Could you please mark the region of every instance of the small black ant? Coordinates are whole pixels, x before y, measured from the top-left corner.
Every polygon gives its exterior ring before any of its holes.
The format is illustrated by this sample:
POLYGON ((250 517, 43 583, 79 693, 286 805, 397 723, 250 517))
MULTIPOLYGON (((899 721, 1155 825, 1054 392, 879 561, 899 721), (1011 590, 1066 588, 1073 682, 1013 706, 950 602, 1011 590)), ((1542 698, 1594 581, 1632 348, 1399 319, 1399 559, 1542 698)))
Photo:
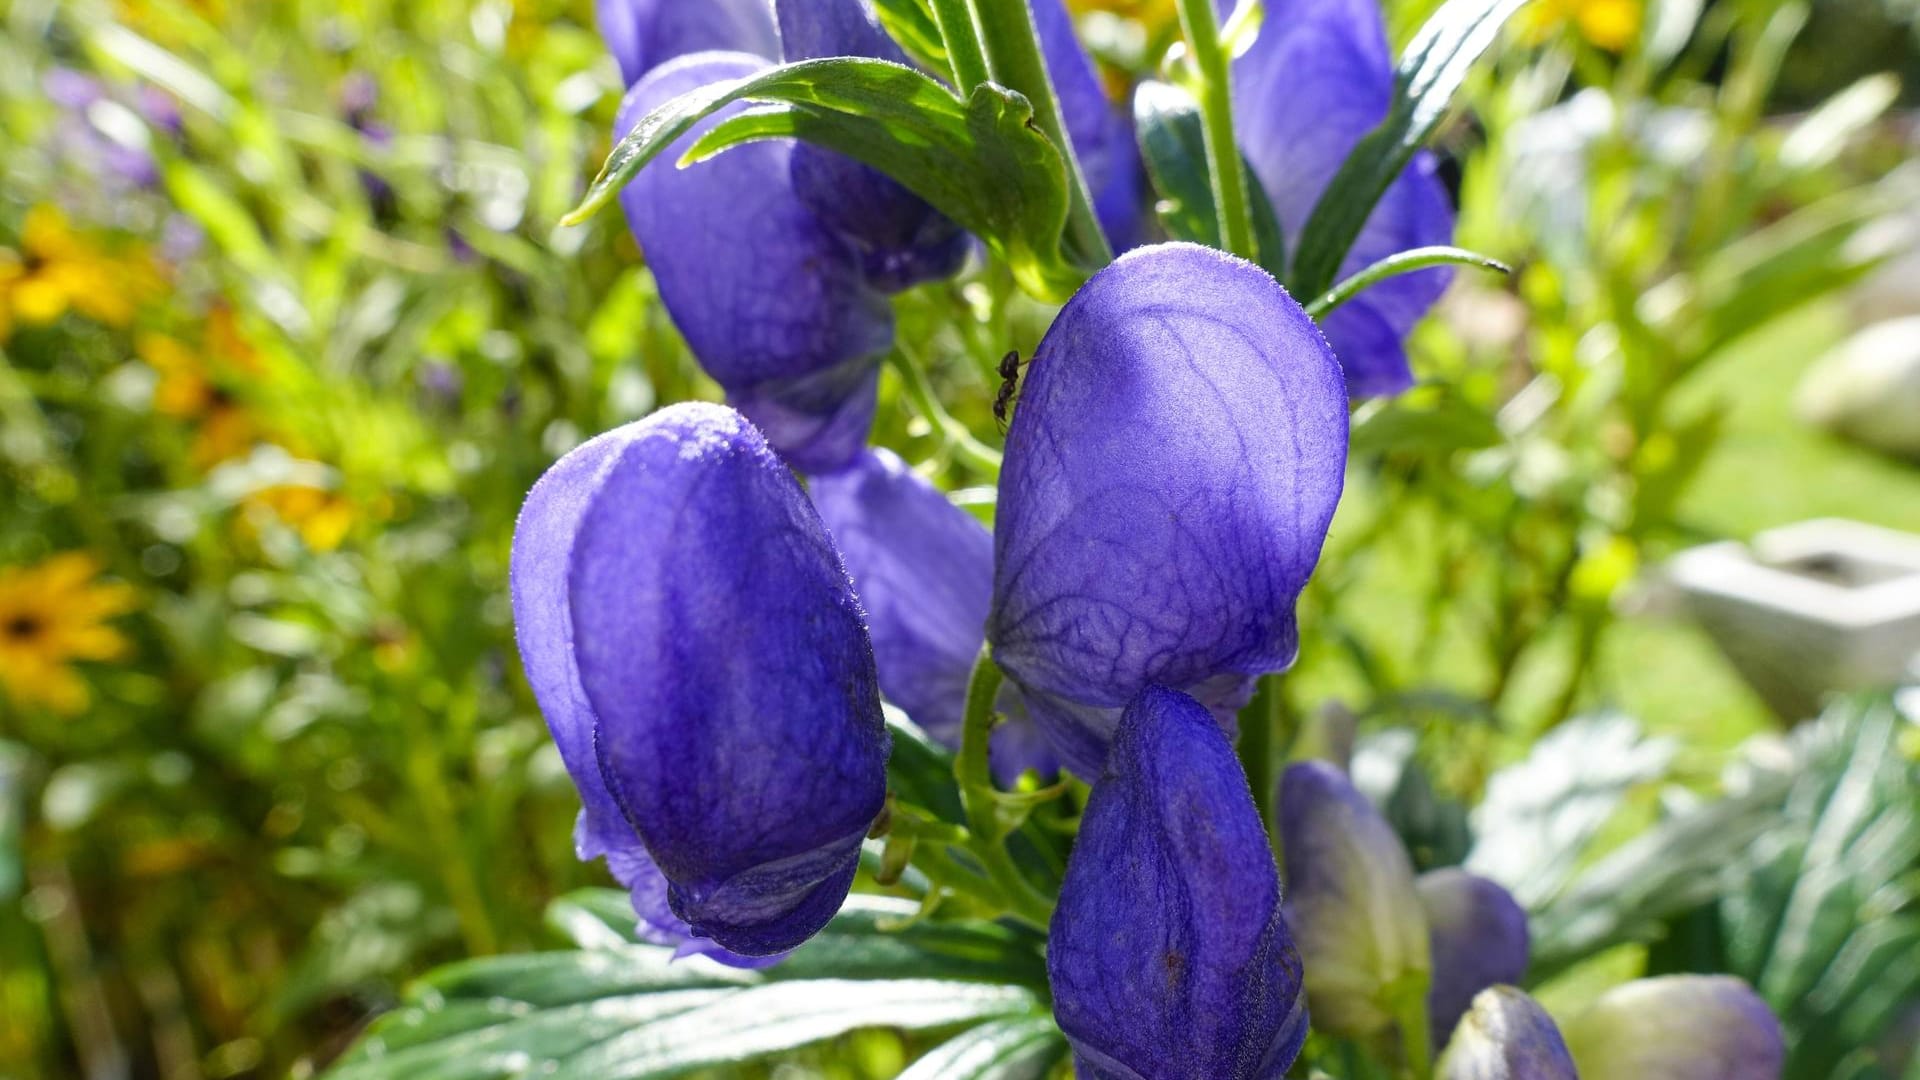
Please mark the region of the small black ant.
POLYGON ((1003 431, 1008 427, 1009 419, 1008 413, 1016 395, 1021 368, 1023 364, 1018 349, 1007 352, 999 363, 997 369, 1002 381, 993 406, 993 413, 1003 431))

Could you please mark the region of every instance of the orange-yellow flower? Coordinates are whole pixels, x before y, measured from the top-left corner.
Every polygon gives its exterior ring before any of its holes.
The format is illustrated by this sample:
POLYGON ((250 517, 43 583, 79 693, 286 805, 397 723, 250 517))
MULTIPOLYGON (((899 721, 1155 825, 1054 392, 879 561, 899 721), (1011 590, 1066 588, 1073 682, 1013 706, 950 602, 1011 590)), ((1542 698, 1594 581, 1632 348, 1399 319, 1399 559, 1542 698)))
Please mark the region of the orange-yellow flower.
POLYGON ((349 534, 358 515, 356 505, 341 493, 303 484, 284 484, 262 489, 247 498, 247 506, 267 511, 297 533, 308 548, 316 553, 336 550, 349 534))
POLYGON ((0 568, 0 689, 19 708, 43 707, 68 716, 83 711, 92 699, 86 682, 72 665, 77 661, 109 661, 124 654, 129 643, 108 621, 134 608, 137 596, 129 584, 97 582, 102 567, 94 557, 84 552, 64 552, 35 565, 0 568))
POLYGON ((1597 47, 1613 52, 1623 51, 1635 40, 1640 31, 1643 9, 1642 0, 1535 0, 1523 16, 1522 25, 1526 36, 1536 43, 1545 40, 1569 22, 1573 24, 1583 38, 1597 47))
POLYGON ((71 310, 110 326, 121 327, 131 322, 141 303, 161 290, 157 274, 143 253, 133 252, 123 256, 112 255, 87 238, 75 233, 59 209, 45 203, 30 210, 22 227, 20 252, 0 248, 0 341, 10 334, 14 324, 47 325, 71 310))
POLYGON ((177 338, 158 333, 143 333, 136 341, 136 353, 160 377, 154 391, 154 408, 161 414, 194 424, 195 436, 190 455, 195 466, 203 469, 244 454, 261 439, 257 424, 228 387, 238 376, 253 372, 236 372, 235 367, 252 367, 256 362, 245 342, 210 321, 205 350, 196 350, 177 338))

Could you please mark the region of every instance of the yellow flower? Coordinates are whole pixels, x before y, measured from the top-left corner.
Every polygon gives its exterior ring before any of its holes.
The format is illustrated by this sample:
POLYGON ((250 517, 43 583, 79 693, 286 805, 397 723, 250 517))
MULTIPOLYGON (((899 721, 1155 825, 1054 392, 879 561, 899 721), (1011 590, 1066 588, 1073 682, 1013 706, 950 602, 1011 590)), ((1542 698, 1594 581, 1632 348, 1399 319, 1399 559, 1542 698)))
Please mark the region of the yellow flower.
POLYGON ((1642 0, 1535 0, 1522 19, 1525 36, 1535 43, 1542 42, 1570 22, 1575 25, 1582 37, 1597 47, 1613 52, 1623 51, 1635 40, 1641 30, 1642 0))
POLYGON ((23 224, 20 253, 0 248, 0 341, 10 332, 14 323, 46 326, 72 310, 112 327, 130 324, 142 301, 160 290, 157 276, 143 255, 135 252, 124 258, 110 255, 89 240, 74 233, 61 211, 44 203, 30 210, 23 224))
POLYGON ((334 551, 344 541, 358 516, 356 506, 341 493, 303 484, 283 484, 261 490, 248 497, 246 505, 267 510, 297 533, 309 549, 316 552, 334 551))
POLYGON ((65 552, 33 566, 0 568, 0 689, 19 708, 42 706, 66 716, 83 711, 91 700, 88 686, 71 664, 76 661, 103 661, 118 658, 129 644, 107 621, 135 607, 135 593, 131 585, 95 582, 101 568, 97 560, 84 552, 65 552))

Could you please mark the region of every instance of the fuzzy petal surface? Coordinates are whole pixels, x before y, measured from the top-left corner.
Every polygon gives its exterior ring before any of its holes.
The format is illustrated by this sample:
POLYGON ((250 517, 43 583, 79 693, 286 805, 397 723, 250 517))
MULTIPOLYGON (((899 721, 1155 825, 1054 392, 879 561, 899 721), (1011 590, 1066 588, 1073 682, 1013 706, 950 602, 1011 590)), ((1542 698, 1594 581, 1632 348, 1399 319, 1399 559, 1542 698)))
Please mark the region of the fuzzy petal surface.
POLYGON ((1477 994, 1436 1067, 1436 1080, 1579 1080, 1563 1039, 1549 1015, 1527 994, 1511 986, 1496 986, 1477 994))
MULTIPOLYGON (((1393 65, 1377 0, 1276 0, 1268 4, 1260 35, 1248 52, 1234 63, 1232 74, 1240 145, 1275 209, 1291 252, 1317 202, 1354 146, 1387 115, 1394 83, 1393 65)), ((1443 267, 1402 275, 1369 288, 1326 318, 1325 332, 1345 371, 1354 398, 1397 393, 1413 384, 1403 345, 1405 337, 1446 288, 1452 271, 1443 267)), ((1397 251, 1451 242, 1454 214, 1431 155, 1422 151, 1386 191, 1339 270, 1342 279, 1397 251)))
POLYGON ((677 57, 701 51, 738 51, 770 59, 779 56, 779 41, 769 0, 596 0, 596 17, 601 37, 620 66, 625 85, 632 86, 653 69, 677 57))
POLYGON ((699 403, 678 405, 601 436, 561 460, 532 492, 516 532, 513 564, 516 626, 528 672, 585 806, 578 840, 583 855, 605 854, 648 927, 669 937, 680 931, 646 901, 655 887, 647 863, 664 879, 667 910, 694 936, 742 957, 773 957, 807 940, 838 908, 851 885, 862 837, 884 801, 887 742, 870 646, 846 572, 803 491, 758 432, 731 408, 699 403))
POLYGON ((1310 319, 1274 280, 1254 265, 1190 243, 1137 248, 1094 276, 1065 306, 1035 353, 1009 432, 997 517, 994 603, 988 633, 1001 667, 1033 697, 1036 711, 1067 766, 1084 777, 1097 776, 1120 709, 1149 684, 1170 685, 1230 714, 1259 674, 1287 668, 1298 651, 1294 604, 1316 562, 1342 487, 1348 435, 1346 395, 1337 363, 1310 319))
POLYGON ((1678 975, 1636 980, 1609 991, 1565 1027, 1566 1040, 1583 1080, 1778 1080, 1784 1068, 1785 1052, 1781 1025, 1769 1006, 1742 979, 1721 975, 1678 975))
POLYGON ((1432 981, 1428 995, 1430 1028, 1436 1047, 1442 1046, 1480 992, 1499 984, 1520 984, 1528 967, 1530 940, 1526 913, 1508 891, 1494 882, 1458 868, 1442 868, 1421 875, 1416 884, 1428 923, 1432 981))
POLYGON ((1324 762, 1310 761, 1291 764, 1282 776, 1279 811, 1290 924, 1297 934, 1307 973, 1307 987, 1318 1027, 1346 1038, 1365 1038, 1381 1032, 1393 1022, 1383 1000, 1395 983, 1429 968, 1428 929, 1408 854, 1390 825, 1340 770, 1324 762))
MULTIPOLYGON (((893 342, 893 315, 885 296, 868 285, 855 248, 818 218, 792 190, 789 166, 794 144, 779 140, 742 145, 684 170, 675 167, 676 159, 699 134, 746 107, 737 103, 704 120, 632 181, 619 196, 630 226, 656 279, 663 304, 700 364, 789 461, 802 470, 824 472, 844 467, 863 444, 873 413, 879 362, 893 342)), ((763 70, 768 62, 740 53, 701 53, 679 58, 653 71, 628 93, 615 133, 624 133, 651 109, 688 90, 763 70)))
POLYGON ((1209 712, 1189 697, 1160 687, 1148 687, 1124 712, 1105 773, 1093 789, 1050 927, 1048 966, 1057 1020, 1073 1048, 1081 1080, 1278 1080, 1296 1057, 1308 1030, 1300 961, 1281 913, 1279 882, 1268 841, 1237 758, 1209 712))

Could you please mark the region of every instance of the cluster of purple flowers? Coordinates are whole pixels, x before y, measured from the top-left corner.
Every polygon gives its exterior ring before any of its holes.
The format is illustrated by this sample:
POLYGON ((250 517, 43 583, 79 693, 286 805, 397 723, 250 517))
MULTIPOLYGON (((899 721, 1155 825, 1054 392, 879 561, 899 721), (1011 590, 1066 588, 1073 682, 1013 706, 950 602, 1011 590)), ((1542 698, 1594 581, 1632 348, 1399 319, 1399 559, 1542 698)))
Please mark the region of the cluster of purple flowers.
MULTIPOLYGON (((1001 778, 1064 768, 1093 784, 1050 925, 1047 962, 1056 1017, 1084 1077, 1281 1077, 1299 1053, 1309 1026, 1364 1040, 1408 1022, 1406 988, 1440 1048, 1452 1076, 1551 1076, 1568 1051, 1538 1008, 1510 989, 1526 969, 1526 916, 1500 887, 1456 870, 1416 877, 1394 833, 1336 769, 1296 764, 1278 791, 1285 879, 1232 742, 1236 716, 1261 676, 1288 668, 1299 648, 1294 606, 1316 563, 1344 484, 1350 396, 1394 391, 1410 382, 1401 339, 1446 283, 1444 270, 1406 276, 1367 294, 1320 326, 1260 267, 1191 243, 1147 244, 1140 162, 1123 114, 1107 98, 1059 0, 1032 0, 1033 21, 1105 232, 1123 254, 1071 297, 1038 347, 1010 430, 992 534, 888 451, 866 448, 879 362, 892 345, 891 291, 958 273, 974 241, 894 180, 822 149, 775 140, 748 144, 691 167, 644 170, 620 196, 671 316, 732 405, 679 404, 581 445, 530 493, 513 544, 513 604, 524 665, 584 804, 576 837, 582 858, 603 857, 631 894, 645 936, 734 965, 772 964, 820 930, 845 899, 888 789, 883 693, 937 739, 959 743, 971 674, 984 648, 1004 675, 992 764, 1001 778)), ((1245 153, 1291 235, 1347 152, 1386 110, 1393 72, 1373 0, 1286 0, 1233 73, 1245 153)), ((791 59, 854 54, 905 61, 863 0, 600 0, 600 21, 629 85, 620 130, 681 93, 791 59)), ((1452 216, 1424 158, 1392 187, 1349 261, 1446 240, 1452 216)))

